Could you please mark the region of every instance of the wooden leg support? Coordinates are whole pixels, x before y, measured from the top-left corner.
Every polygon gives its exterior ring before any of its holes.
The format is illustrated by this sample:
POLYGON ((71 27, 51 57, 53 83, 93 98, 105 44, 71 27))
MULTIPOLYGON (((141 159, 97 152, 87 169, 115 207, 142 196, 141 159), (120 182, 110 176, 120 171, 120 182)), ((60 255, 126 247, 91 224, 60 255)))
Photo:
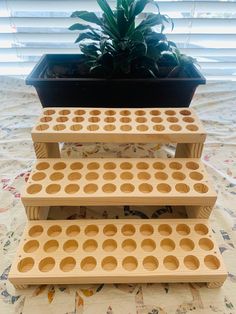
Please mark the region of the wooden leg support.
POLYGON ((34 143, 34 148, 37 159, 44 158, 60 158, 60 154, 59 145, 58 143, 34 143))
POLYGON ((211 206, 185 206, 186 210, 188 217, 188 218, 192 218, 207 219, 209 218, 211 213, 213 209, 213 207, 211 206))
POLYGON ((24 289, 28 288, 28 285, 14 285, 15 289, 17 290, 24 289))
POLYGON ((203 143, 178 143, 176 147, 175 158, 201 158, 203 147, 203 143))
POLYGON ((214 288, 218 288, 222 286, 224 282, 208 282, 207 284, 207 288, 213 289, 214 288))
POLYGON ((29 220, 46 220, 47 218, 50 207, 43 207, 33 206, 29 206, 25 208, 28 219, 29 220))

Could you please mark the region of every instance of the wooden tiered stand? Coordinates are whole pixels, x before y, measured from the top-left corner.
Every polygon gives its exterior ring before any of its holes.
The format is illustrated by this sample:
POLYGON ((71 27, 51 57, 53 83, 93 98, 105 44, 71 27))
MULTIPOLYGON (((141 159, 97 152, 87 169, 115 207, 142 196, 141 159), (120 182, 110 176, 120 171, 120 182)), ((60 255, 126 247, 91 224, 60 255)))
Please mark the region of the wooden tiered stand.
POLYGON ((33 284, 111 283, 176 282, 206 282, 209 288, 222 286, 227 274, 220 253, 213 239, 208 220, 217 198, 200 158, 206 135, 201 123, 193 109, 145 109, 50 108, 46 108, 32 131, 32 137, 37 158, 22 196, 22 200, 29 220, 10 271, 9 279, 17 288, 33 284), (47 221, 49 206, 108 205, 123 205, 156 205, 185 206, 189 219, 144 220, 130 219, 111 220, 64 220, 47 221), (121 143, 130 142, 177 143, 175 158, 168 159, 152 158, 108 158, 64 159, 60 158, 59 142, 110 142, 121 143))

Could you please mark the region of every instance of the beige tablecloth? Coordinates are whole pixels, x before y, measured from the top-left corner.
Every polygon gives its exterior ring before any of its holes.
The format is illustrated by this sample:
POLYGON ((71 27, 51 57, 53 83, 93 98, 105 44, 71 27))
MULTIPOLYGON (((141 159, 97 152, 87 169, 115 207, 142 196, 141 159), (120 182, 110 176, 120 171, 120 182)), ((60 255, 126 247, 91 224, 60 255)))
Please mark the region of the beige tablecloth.
MULTIPOLYGON (((7 280, 9 269, 25 224, 26 218, 23 206, 20 201, 20 193, 26 181, 34 159, 34 153, 30 135, 30 131, 41 109, 40 104, 33 88, 25 87, 24 81, 11 78, 0 78, 0 104, 1 108, 0 123, 1 127, 0 166, 1 181, 0 228, 0 314, 20 313, 27 314, 49 313, 64 314, 68 313, 87 314, 121 314, 155 314, 174 313, 178 314, 193 313, 236 313, 236 250, 235 245, 236 235, 236 84, 231 82, 209 84, 198 89, 192 104, 196 109, 206 128, 208 135, 202 158, 218 192, 218 200, 210 220, 228 271, 229 275, 223 287, 219 289, 207 289, 204 284, 155 284, 73 285, 44 285, 32 287, 25 290, 16 290, 7 280)), ((170 145, 162 147, 154 144, 103 144, 99 143, 79 144, 66 144, 63 148, 63 155, 73 158, 77 156, 84 157, 149 157, 172 156, 174 148, 170 145)), ((71 208, 53 208, 48 216, 52 219, 56 217, 73 219, 78 218, 114 218, 118 217, 143 218, 160 218, 171 217, 173 214, 169 208, 147 207, 116 208, 107 206, 102 208, 91 207, 71 208)))

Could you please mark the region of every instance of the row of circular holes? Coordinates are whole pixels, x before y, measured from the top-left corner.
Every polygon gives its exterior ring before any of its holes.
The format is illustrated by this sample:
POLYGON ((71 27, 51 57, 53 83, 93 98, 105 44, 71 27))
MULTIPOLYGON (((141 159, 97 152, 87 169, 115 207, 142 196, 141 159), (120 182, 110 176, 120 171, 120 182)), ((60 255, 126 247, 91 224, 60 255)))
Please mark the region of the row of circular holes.
MULTIPOLYGON (((119 188, 121 192, 126 193, 131 193, 135 191, 135 185, 129 183, 125 183, 119 186, 111 183, 103 184, 101 188, 104 193, 115 193, 119 188)), ((97 184, 91 183, 90 184, 86 184, 83 188, 84 193, 88 194, 92 194, 97 192, 99 188, 97 184)), ((51 194, 55 194, 61 191, 61 185, 57 184, 49 184, 45 189, 46 193, 51 194)), ((156 190, 162 193, 169 193, 172 191, 172 187, 168 184, 165 183, 161 183, 156 186, 156 190)), ((39 193, 42 189, 42 184, 31 184, 27 189, 27 194, 35 194, 39 193)), ((65 193, 70 194, 75 194, 80 190, 80 186, 77 184, 69 184, 64 189, 65 193)), ((193 185, 194 190, 198 193, 207 193, 209 189, 208 186, 202 183, 197 183, 193 185)), ((180 193, 188 193, 190 190, 190 186, 184 183, 179 183, 175 185, 175 190, 180 193)), ((143 183, 138 186, 138 190, 142 193, 151 193, 153 190, 153 186, 147 183, 143 183)))
MULTIPOLYGON (((58 124, 54 126, 53 125, 53 130, 57 131, 61 131, 66 129, 66 125, 64 124, 58 124)), ((115 131, 117 127, 113 124, 106 124, 103 129, 106 131, 115 131)), ((39 131, 44 131, 48 129, 49 128, 49 124, 40 124, 35 128, 39 131)), ((194 132, 198 130, 198 127, 194 124, 187 124, 185 128, 190 131, 194 132)), ((92 124, 87 126, 87 130, 90 131, 96 131, 100 128, 98 124, 92 124)), ((70 125, 70 130, 74 131, 78 131, 82 129, 83 125, 79 124, 75 124, 71 126, 70 125)), ((137 126, 136 129, 141 132, 144 132, 149 130, 148 126, 144 124, 137 126)), ((172 124, 174 125, 169 126, 169 129, 173 131, 177 131, 177 132, 182 130, 181 126, 177 124, 172 124)), ((156 131, 164 131, 165 127, 161 124, 157 124, 153 126, 153 130, 156 131)), ((125 125, 120 126, 120 130, 123 131, 131 131, 133 126, 129 125, 125 124, 125 125)))
MULTIPOLYGON (((37 172, 32 175, 32 180, 37 182, 45 179, 47 176, 45 172, 37 172)), ((54 172, 50 175, 49 179, 52 181, 59 181, 63 179, 65 175, 61 172, 54 172)), ((189 178, 195 181, 200 181, 203 179, 203 175, 199 172, 194 171, 189 173, 189 178)), ((84 177, 88 181, 93 181, 98 179, 99 177, 99 173, 95 172, 87 172, 84 177)), ((71 181, 79 180, 83 177, 82 176, 80 172, 72 172, 68 174, 67 178, 71 181)), ((127 172, 121 172, 119 177, 123 180, 131 180, 134 178, 134 174, 131 172, 125 171, 127 172)), ((105 172, 102 176, 104 180, 114 180, 118 177, 117 176, 115 172, 105 172)), ((154 177, 158 180, 167 180, 169 176, 164 172, 159 171, 154 173, 154 177)), ((171 175, 173 179, 181 181, 185 179, 186 175, 182 172, 173 172, 171 175)), ((147 172, 139 172, 136 177, 140 180, 147 180, 151 179, 151 174, 147 172)))
MULTIPOLYGON (((147 115, 145 114, 149 113, 154 116, 158 116, 164 113, 159 110, 150 110, 152 111, 146 110, 147 111, 141 110, 137 110, 133 112, 135 115, 140 116, 147 115)), ((127 110, 118 111, 112 110, 106 110, 104 113, 108 116, 112 116, 117 114, 118 113, 123 116, 127 116, 131 115, 131 111, 127 110)), ((94 109, 89 111, 89 114, 93 116, 97 116, 101 114, 102 112, 99 110, 94 109)), ((177 112, 173 110, 166 110, 165 109, 164 114, 171 116, 177 115, 178 111, 177 112)), ((63 109, 65 110, 61 110, 56 114, 63 115, 67 115, 71 114, 71 110, 63 109)), ((184 116, 188 116, 192 114, 191 111, 185 109, 178 112, 184 116)), ((87 111, 80 109, 72 112, 75 115, 84 115, 87 111)), ((51 109, 44 111, 43 115, 52 115, 56 113, 56 111, 51 109)))
MULTIPOLYGON (((172 271, 178 269, 180 265, 178 258, 172 255, 164 256, 163 262, 163 266, 167 269, 172 271)), ((106 271, 112 271, 116 269, 118 265, 117 259, 113 256, 107 256, 102 260, 101 265, 102 269, 106 271)), ((55 267, 56 263, 54 258, 50 257, 46 257, 39 262, 38 267, 41 272, 49 272, 55 267)), ((142 264, 145 270, 152 271, 156 270, 160 266, 157 258, 153 256, 148 256, 143 259, 142 264)), ((91 256, 87 256, 80 262, 80 266, 83 271, 91 271, 96 269, 97 263, 96 259, 91 256)), ((129 271, 133 271, 138 268, 138 260, 133 256, 126 256, 122 261, 122 266, 124 270, 129 271)), ((192 255, 184 256, 183 263, 187 269, 193 270, 197 270, 200 266, 199 260, 196 256, 192 255)), ((75 268, 76 264, 76 260, 72 257, 67 257, 62 259, 59 265, 60 269, 64 272, 70 272, 75 268)), ((31 270, 35 264, 34 259, 30 257, 26 257, 18 263, 18 270, 21 272, 27 272, 31 270)), ((213 270, 220 268, 220 261, 216 256, 212 255, 207 255, 204 259, 204 263, 207 268, 213 270)))

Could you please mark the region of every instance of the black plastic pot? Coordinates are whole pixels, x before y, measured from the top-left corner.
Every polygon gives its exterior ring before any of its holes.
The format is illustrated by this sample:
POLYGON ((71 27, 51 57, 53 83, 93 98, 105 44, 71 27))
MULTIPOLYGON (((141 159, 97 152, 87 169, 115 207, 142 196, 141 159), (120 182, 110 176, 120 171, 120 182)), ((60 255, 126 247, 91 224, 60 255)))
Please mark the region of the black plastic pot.
POLYGON ((47 54, 42 57, 29 75, 26 80, 26 85, 32 85, 35 87, 43 107, 135 107, 187 107, 189 106, 195 91, 198 85, 207 83, 205 79, 195 66, 192 66, 191 72, 192 76, 189 78, 174 78, 152 79, 119 79, 73 78, 43 78, 42 75, 49 64, 55 63, 77 62, 80 56, 72 54, 66 55, 62 55, 47 54))

